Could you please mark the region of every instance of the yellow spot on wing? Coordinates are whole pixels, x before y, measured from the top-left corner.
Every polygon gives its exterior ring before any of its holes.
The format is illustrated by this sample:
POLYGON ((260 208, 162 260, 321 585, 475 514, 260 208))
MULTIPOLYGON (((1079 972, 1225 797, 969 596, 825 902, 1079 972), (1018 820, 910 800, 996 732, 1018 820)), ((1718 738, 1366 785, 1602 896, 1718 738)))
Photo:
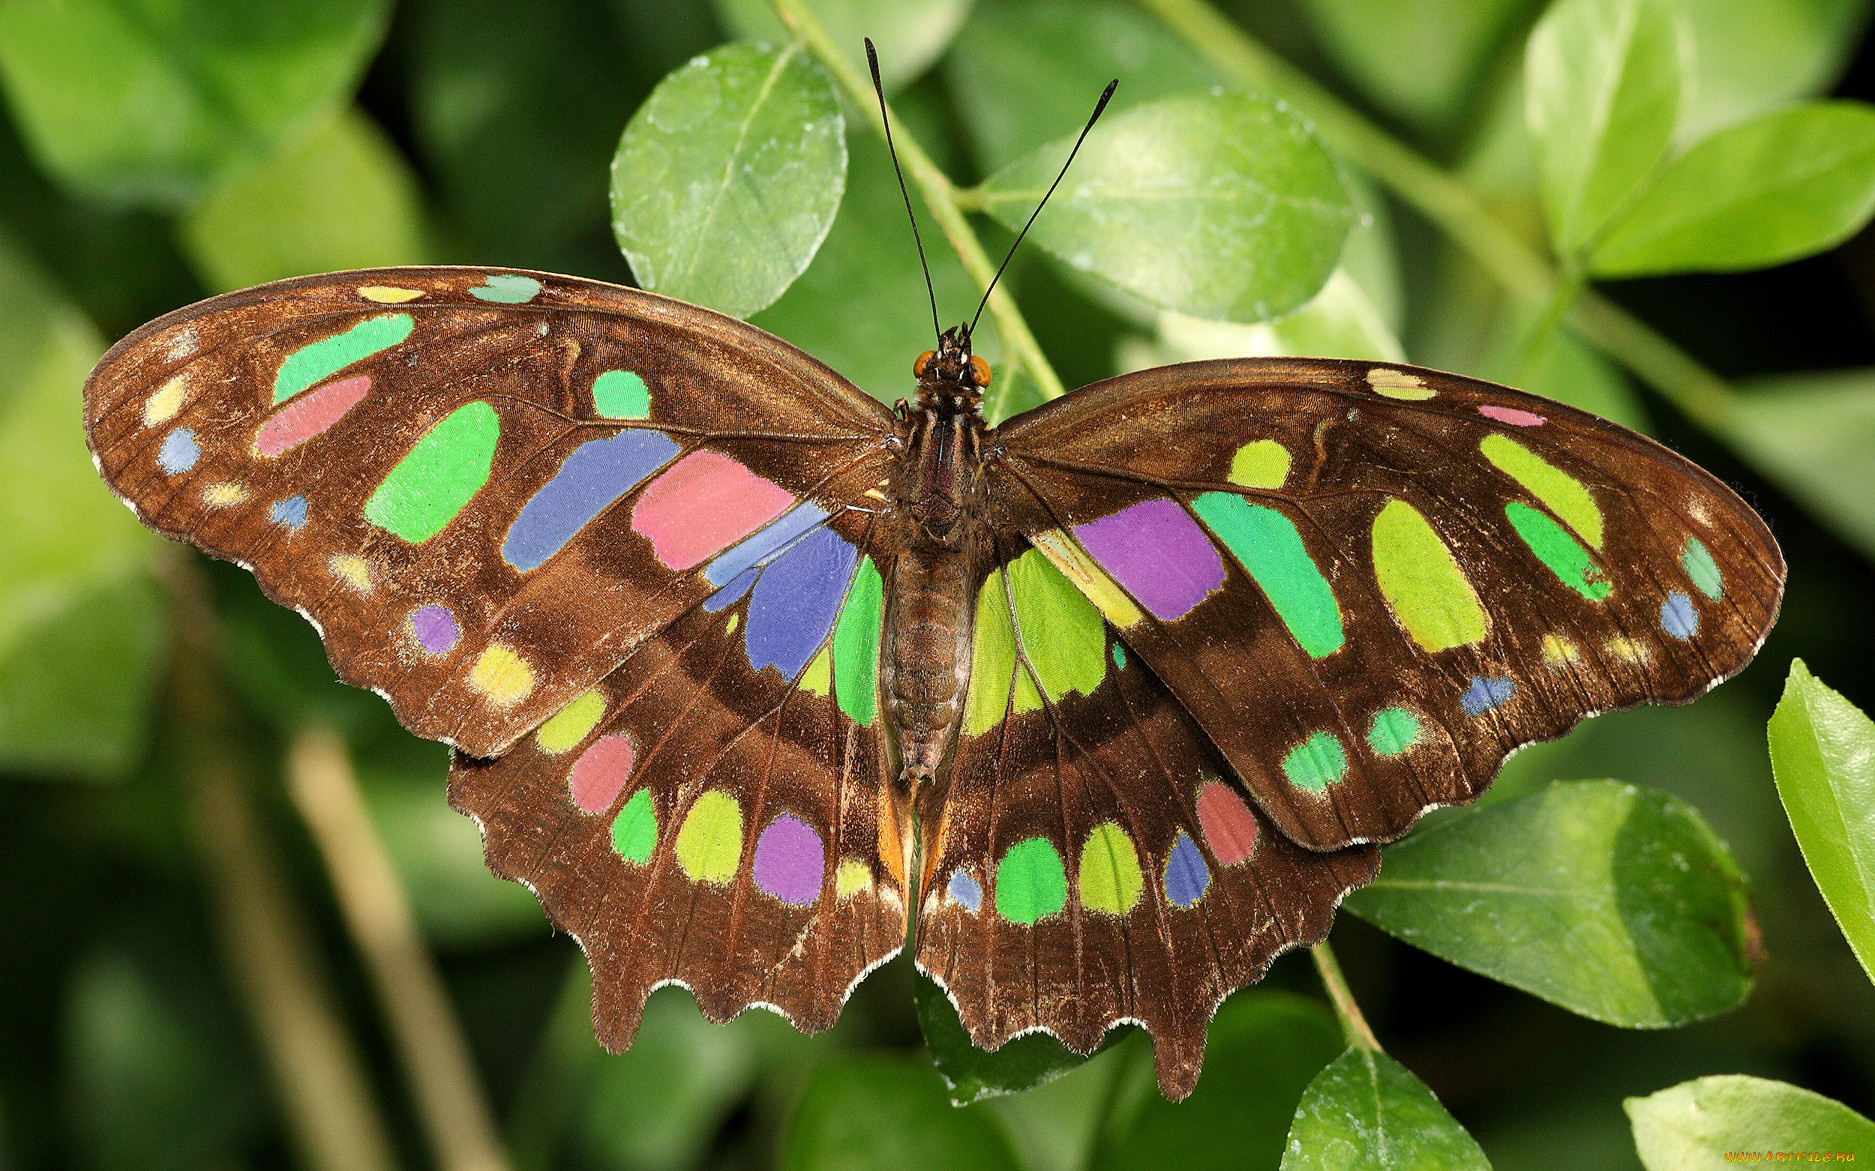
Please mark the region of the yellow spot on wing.
POLYGON ((358 294, 368 300, 379 303, 404 303, 419 298, 424 294, 422 290, 388 286, 373 286, 359 287, 358 294))
POLYGON ((1276 440, 1264 439, 1245 444, 1234 455, 1229 476, 1230 482, 1246 487, 1256 488, 1281 489, 1290 471, 1291 458, 1287 449, 1276 440))
POLYGON ((1542 646, 1542 653, 1546 664, 1554 669, 1578 661, 1580 657, 1580 650, 1573 642, 1552 634, 1544 635, 1542 646))
POLYGON ((340 554, 329 558, 328 567, 335 576, 355 590, 368 594, 374 588, 370 565, 363 557, 347 554, 340 554))
POLYGON ((1619 659, 1633 663, 1644 663, 1650 658, 1651 652, 1645 644, 1630 638, 1618 637, 1609 640, 1606 645, 1607 652, 1619 659))
POLYGON ((799 680, 799 689, 813 694, 825 696, 831 693, 831 663, 830 646, 823 646, 805 668, 799 680))
POLYGON ((564 753, 584 740, 603 717, 606 705, 602 695, 597 689, 589 689, 581 694, 558 713, 542 724, 536 734, 536 744, 540 751, 553 756, 564 753))
POLYGON ((525 698, 533 689, 535 681, 533 671, 529 664, 513 651, 505 646, 493 645, 483 651, 471 669, 468 681, 471 687, 483 694, 498 706, 509 706, 525 698))
POLYGON ((1109 621, 1121 628, 1131 627, 1141 619, 1142 613, 1128 595, 1070 538, 1057 529, 1031 534, 1030 541, 1101 613, 1109 621))
POLYGON ((202 501, 206 506, 216 508, 231 507, 245 502, 248 497, 247 489, 238 484, 230 482, 216 482, 205 487, 202 492, 202 501))
POLYGON ((186 371, 173 376, 154 392, 145 403, 142 418, 144 427, 158 426, 173 419, 180 410, 186 398, 188 387, 188 377, 186 371))
POLYGON ((1423 379, 1418 375, 1392 367, 1376 366, 1369 369, 1367 380, 1374 391, 1382 396, 1407 401, 1423 401, 1436 397, 1436 391, 1426 386, 1423 379))
POLYGON ((871 870, 863 861, 857 858, 849 858, 842 861, 836 874, 836 900, 844 900, 871 889, 873 882, 871 870))

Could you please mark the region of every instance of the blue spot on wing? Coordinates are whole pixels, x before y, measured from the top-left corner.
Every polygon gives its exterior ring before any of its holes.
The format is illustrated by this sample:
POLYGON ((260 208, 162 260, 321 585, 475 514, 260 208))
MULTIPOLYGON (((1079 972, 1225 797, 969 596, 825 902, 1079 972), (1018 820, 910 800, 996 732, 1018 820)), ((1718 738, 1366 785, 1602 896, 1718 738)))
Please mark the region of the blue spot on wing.
POLYGON ((751 593, 745 639, 746 650, 753 670, 774 665, 785 678, 794 679, 829 637, 857 564, 857 549, 830 530, 820 527, 798 542, 761 571, 751 593))
POLYGON ((552 478, 527 501, 509 529, 502 548, 504 560, 519 571, 532 571, 561 550, 583 527, 679 452, 679 445, 661 432, 630 428, 608 438, 589 441, 572 451, 552 478))
POLYGON ((158 453, 159 466, 167 473, 173 475, 190 471, 199 460, 200 450, 195 434, 191 428, 181 428, 169 433, 165 438, 158 453))
POLYGON ((953 872, 947 888, 948 895, 972 913, 978 912, 982 901, 982 892, 980 884, 969 874, 961 869, 953 872))
POLYGON ((1514 690, 1514 685, 1508 677, 1489 678, 1474 676, 1468 689, 1461 698, 1461 706, 1465 713, 1474 717, 1509 702, 1514 690))
POLYGON ((299 529, 305 524, 308 512, 307 500, 299 494, 273 503, 269 511, 269 517, 272 522, 290 529, 299 529))
POLYGON ((728 584, 709 596, 703 604, 705 611, 715 613, 735 604, 748 592, 760 574, 760 569, 751 568, 745 571, 728 584))
POLYGON ((1689 596, 1683 593, 1672 592, 1662 606, 1660 616, 1660 624, 1663 630, 1673 637, 1682 641, 1688 641, 1697 633, 1699 625, 1699 615, 1689 596))
POLYGON ((705 569, 706 580, 713 586, 724 586, 751 568, 771 561, 797 539, 826 520, 829 515, 828 511, 810 502, 803 502, 770 524, 712 560, 705 569))
POLYGON ((1176 906, 1188 907, 1198 902, 1208 888, 1210 881, 1209 869, 1198 846, 1186 832, 1180 830, 1167 860, 1164 877, 1164 887, 1167 898, 1176 906))

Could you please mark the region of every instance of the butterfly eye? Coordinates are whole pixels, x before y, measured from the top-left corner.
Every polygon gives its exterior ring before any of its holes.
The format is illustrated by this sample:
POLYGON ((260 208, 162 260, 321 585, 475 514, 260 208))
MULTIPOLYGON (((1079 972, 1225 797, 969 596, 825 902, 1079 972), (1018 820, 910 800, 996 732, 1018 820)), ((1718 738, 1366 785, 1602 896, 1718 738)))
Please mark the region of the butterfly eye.
POLYGON ((970 360, 976 385, 980 388, 986 388, 990 385, 992 374, 990 366, 983 358, 973 355, 970 360))
POLYGON ((925 351, 915 361, 913 367, 914 377, 923 377, 930 361, 935 355, 935 351, 925 351))

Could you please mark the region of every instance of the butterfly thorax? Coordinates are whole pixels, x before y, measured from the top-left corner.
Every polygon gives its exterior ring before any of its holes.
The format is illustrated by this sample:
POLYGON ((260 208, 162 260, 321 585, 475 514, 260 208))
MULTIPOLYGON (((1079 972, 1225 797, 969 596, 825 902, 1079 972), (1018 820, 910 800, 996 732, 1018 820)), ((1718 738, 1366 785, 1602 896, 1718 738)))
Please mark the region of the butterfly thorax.
POLYGON ((982 515, 980 470, 984 425, 979 409, 987 367, 971 358, 967 327, 944 332, 939 349, 921 357, 914 368, 920 382, 916 405, 900 404, 904 429, 897 484, 904 532, 893 567, 881 665, 881 689, 900 753, 900 785, 916 791, 933 781, 955 735, 968 683, 975 597, 988 544, 982 515))

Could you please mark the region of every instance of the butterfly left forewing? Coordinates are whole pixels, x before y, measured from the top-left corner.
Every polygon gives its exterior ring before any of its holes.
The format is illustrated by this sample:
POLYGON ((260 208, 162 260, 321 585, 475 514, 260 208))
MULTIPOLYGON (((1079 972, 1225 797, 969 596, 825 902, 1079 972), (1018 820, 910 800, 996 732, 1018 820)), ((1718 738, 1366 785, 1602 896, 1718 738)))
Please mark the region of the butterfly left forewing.
POLYGON ((977 595, 975 654, 965 716, 946 787, 921 810, 924 845, 917 955, 919 965, 945 987, 976 1044, 993 1048, 1021 1033, 1043 1028, 1084 1054, 1120 1021, 1141 1022, 1152 1034, 1160 1085, 1174 1099, 1189 1093, 1199 1076, 1207 1024, 1224 995, 1259 978, 1277 953, 1323 938, 1342 895, 1372 878, 1380 859, 1371 845, 1322 854, 1303 849, 1272 830, 1185 710, 1041 552, 1017 542, 977 595))
POLYGON ((101 361, 86 388, 87 436, 104 478, 154 528, 251 567, 269 594, 315 620, 342 679, 383 692, 407 727, 482 755, 498 754, 723 585, 722 561, 769 533, 793 539, 819 524, 854 540, 886 472, 891 419, 881 406, 805 354, 742 322, 650 294, 549 274, 473 269, 389 269, 298 279, 214 298, 156 321, 125 338, 101 361))
POLYGON ((1079 586, 1186 708, 1286 836, 1317 850, 1398 836, 1428 807, 1473 799, 1517 746, 1561 734, 1587 715, 1646 702, 1684 702, 1746 664, 1773 622, 1782 590, 1783 560, 1757 514, 1707 473, 1649 440, 1546 399, 1430 370, 1326 360, 1241 360, 1159 368, 1096 384, 1001 427, 991 485, 993 522, 1029 535, 1079 586))

